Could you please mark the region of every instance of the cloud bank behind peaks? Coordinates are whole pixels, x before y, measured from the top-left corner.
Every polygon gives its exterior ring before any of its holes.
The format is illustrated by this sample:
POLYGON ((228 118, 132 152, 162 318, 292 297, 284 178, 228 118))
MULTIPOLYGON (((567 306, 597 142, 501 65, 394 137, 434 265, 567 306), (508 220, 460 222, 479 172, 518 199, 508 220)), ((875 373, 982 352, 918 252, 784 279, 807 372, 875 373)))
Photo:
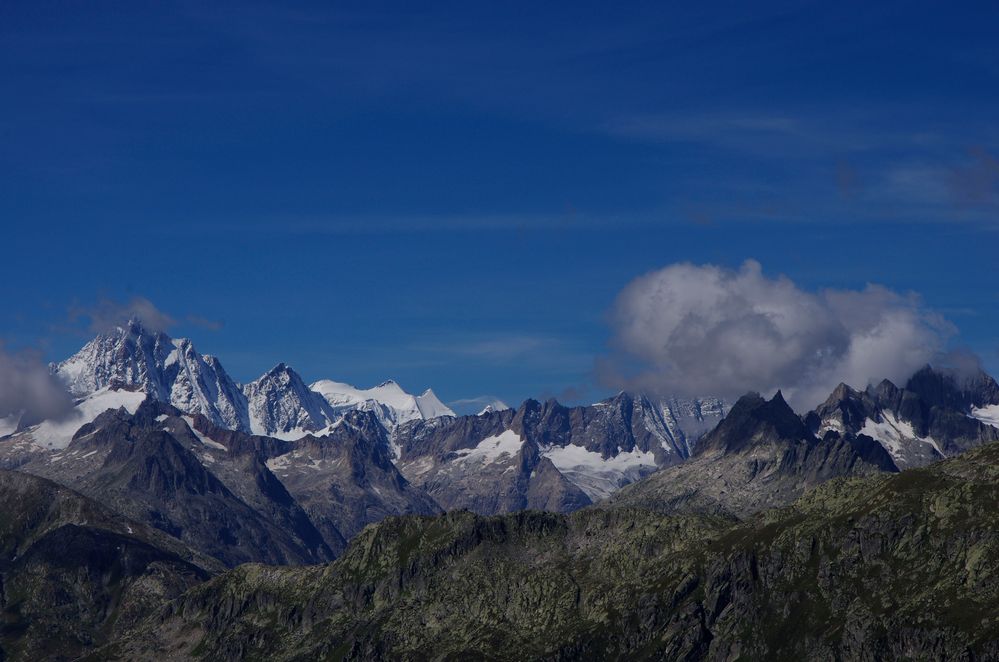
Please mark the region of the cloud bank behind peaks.
POLYGON ((748 260, 736 271, 711 265, 675 264, 635 279, 618 296, 611 314, 613 355, 600 363, 599 373, 610 386, 668 394, 737 396, 750 390, 767 394, 781 388, 792 405, 802 410, 820 404, 840 381, 861 388, 886 378, 899 383, 936 356, 956 329, 941 317, 925 309, 917 295, 901 295, 875 284, 860 290, 825 290, 815 293, 803 290, 786 277, 767 278, 758 262, 748 260))
POLYGON ((0 419, 12 416, 26 426, 47 419, 57 419, 69 413, 73 405, 73 401, 65 388, 52 374, 36 355, 28 353, 10 354, 0 347, 0 419))

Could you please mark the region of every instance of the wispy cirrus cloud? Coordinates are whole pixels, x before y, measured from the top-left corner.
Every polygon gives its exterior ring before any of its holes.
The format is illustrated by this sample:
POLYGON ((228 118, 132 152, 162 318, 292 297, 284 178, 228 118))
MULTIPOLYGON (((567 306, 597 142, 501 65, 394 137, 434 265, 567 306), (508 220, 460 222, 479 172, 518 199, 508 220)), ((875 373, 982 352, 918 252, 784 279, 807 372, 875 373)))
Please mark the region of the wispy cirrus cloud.
POLYGON ((209 319, 195 314, 189 314, 185 317, 185 321, 192 326, 211 331, 220 331, 224 326, 224 322, 220 320, 209 319))
POLYGON ((481 395, 479 396, 457 399, 447 402, 448 406, 459 415, 464 415, 477 414, 487 407, 491 406, 495 410, 502 410, 510 408, 508 404, 496 396, 490 395, 481 395))
POLYGON ((424 346, 427 350, 483 360, 503 362, 523 357, 536 352, 555 347, 558 343, 553 338, 525 335, 513 335, 480 339, 450 344, 432 345, 424 346))
POLYGON ((773 150, 775 140, 785 143, 795 141, 812 141, 814 137, 802 121, 792 116, 760 113, 699 113, 695 114, 666 114, 625 116, 611 120, 604 125, 604 130, 614 136, 641 141, 675 143, 704 143, 719 147, 754 151, 768 147, 773 150))

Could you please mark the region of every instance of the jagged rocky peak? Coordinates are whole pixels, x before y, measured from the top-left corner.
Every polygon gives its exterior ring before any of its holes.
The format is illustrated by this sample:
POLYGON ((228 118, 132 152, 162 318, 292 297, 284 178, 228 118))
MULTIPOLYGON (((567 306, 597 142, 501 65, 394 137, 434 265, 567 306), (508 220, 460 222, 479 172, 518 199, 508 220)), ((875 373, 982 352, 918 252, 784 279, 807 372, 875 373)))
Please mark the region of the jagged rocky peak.
POLYGON ((284 363, 280 363, 256 380, 246 385, 243 389, 247 402, 250 432, 285 438, 298 438, 309 432, 315 432, 332 424, 339 417, 323 396, 309 388, 299 374, 284 363))
POLYGON ((364 439, 373 443, 383 442, 387 439, 387 434, 383 426, 381 426, 375 413, 369 410, 358 409, 345 412, 341 419, 336 422, 326 432, 334 436, 339 435, 347 435, 364 439))
POLYGON ((425 421, 414 421, 398 426, 392 438, 401 472, 415 484, 425 486, 441 502, 451 507, 468 507, 479 512, 498 512, 525 504, 557 504, 557 508, 575 508, 600 499, 662 467, 684 462, 701 429, 714 426, 721 414, 712 414, 696 405, 678 415, 660 400, 624 392, 600 402, 584 406, 564 406, 554 399, 524 401, 516 410, 484 411, 475 416, 446 417, 425 421), (496 499, 497 489, 503 493, 503 499, 496 499), (492 483, 483 477, 492 475, 492 483))
POLYGON ((889 453, 899 468, 921 466, 992 440, 999 431, 999 403, 999 388, 991 377, 979 370, 961 372, 925 366, 908 379, 903 389, 887 379, 862 391, 840 384, 827 400, 806 417, 810 429, 820 435, 832 430, 840 434, 865 435, 877 440, 889 453))
POLYGON ((811 431, 821 436, 826 432, 831 430, 841 434, 849 432, 856 433, 864 426, 866 420, 872 415, 876 407, 872 398, 865 392, 859 391, 841 382, 824 402, 806 416, 806 422, 811 431))
MULTIPOLYGON (((283 362, 246 386, 240 386, 228 375, 218 359, 210 355, 201 355, 189 339, 172 339, 166 333, 148 328, 137 318, 97 336, 72 357, 51 367, 53 371, 77 397, 87 397, 106 389, 138 389, 159 401, 166 402, 191 415, 201 414, 218 427, 291 439, 329 427, 347 410, 362 409, 374 412, 387 431, 408 420, 423 420, 455 414, 429 388, 418 396, 407 393, 395 381, 389 380, 371 389, 358 389, 347 384, 324 380, 308 386, 297 373, 283 362)), ((16 430, 16 422, 3 422, 5 427, 16 430)))
POLYGON ((707 434, 698 444, 696 452, 701 453, 716 451, 727 453, 738 452, 758 444, 792 442, 814 438, 801 419, 786 402, 780 390, 768 401, 758 393, 750 393, 739 398, 728 414, 713 431, 707 434))
POLYGON ((75 396, 85 396, 109 385, 113 382, 138 385, 157 391, 156 396, 166 395, 151 366, 165 363, 167 356, 177 349, 173 341, 164 333, 147 331, 139 320, 133 319, 124 325, 99 334, 72 357, 52 366, 53 370, 75 396))
POLYGON ((931 406, 945 407, 957 409, 983 408, 992 405, 999 405, 999 386, 993 378, 979 368, 962 371, 948 368, 936 369, 928 364, 915 373, 906 383, 906 390, 918 394, 922 400, 931 406))
POLYGON ((188 339, 172 339, 165 332, 148 329, 140 320, 132 319, 126 324, 97 336, 72 357, 53 366, 53 371, 76 396, 86 396, 106 388, 125 386, 137 387, 155 399, 170 403, 187 413, 204 415, 216 424, 233 429, 248 429, 245 400, 240 389, 214 357, 200 355, 188 339))

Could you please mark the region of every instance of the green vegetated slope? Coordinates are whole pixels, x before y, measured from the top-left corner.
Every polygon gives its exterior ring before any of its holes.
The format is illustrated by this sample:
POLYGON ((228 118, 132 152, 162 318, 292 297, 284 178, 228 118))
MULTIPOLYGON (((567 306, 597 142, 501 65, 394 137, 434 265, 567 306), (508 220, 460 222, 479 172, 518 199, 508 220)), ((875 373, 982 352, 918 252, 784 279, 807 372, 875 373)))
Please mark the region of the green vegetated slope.
POLYGON ((309 659, 748 659, 994 659, 999 657, 999 445, 992 444, 928 467, 891 476, 829 481, 786 508, 768 511, 742 522, 704 515, 663 515, 637 508, 591 508, 569 515, 528 512, 489 518, 458 511, 439 517, 392 518, 365 529, 334 564, 303 568, 244 565, 193 588, 94 655, 98 658, 309 659))

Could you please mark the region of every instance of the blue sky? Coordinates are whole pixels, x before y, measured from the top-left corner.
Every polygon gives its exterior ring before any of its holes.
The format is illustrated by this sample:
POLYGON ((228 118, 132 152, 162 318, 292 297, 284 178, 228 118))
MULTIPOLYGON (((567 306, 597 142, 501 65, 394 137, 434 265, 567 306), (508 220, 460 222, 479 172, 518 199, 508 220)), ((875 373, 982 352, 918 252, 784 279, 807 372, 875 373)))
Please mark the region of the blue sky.
POLYGON ((608 351, 608 311, 621 288, 643 273, 680 261, 737 267, 749 257, 807 290, 862 287, 870 282, 919 295, 961 332, 951 342, 972 348, 993 373, 999 372, 999 124, 999 8, 992 3, 699 3, 696 8, 653 3, 449 3, 414 9, 410 3, 304 4, 6 2, 0 9, 0 206, 5 250, 0 266, 0 335, 10 347, 39 347, 50 360, 69 355, 88 334, 68 313, 108 300, 145 297, 179 321, 170 333, 193 337, 201 351, 217 354, 236 379, 249 380, 283 360, 311 379, 327 377, 369 386, 391 376, 412 391, 432 386, 445 401, 491 393, 513 403, 531 395, 586 402, 608 391, 594 376, 594 362, 608 351))

